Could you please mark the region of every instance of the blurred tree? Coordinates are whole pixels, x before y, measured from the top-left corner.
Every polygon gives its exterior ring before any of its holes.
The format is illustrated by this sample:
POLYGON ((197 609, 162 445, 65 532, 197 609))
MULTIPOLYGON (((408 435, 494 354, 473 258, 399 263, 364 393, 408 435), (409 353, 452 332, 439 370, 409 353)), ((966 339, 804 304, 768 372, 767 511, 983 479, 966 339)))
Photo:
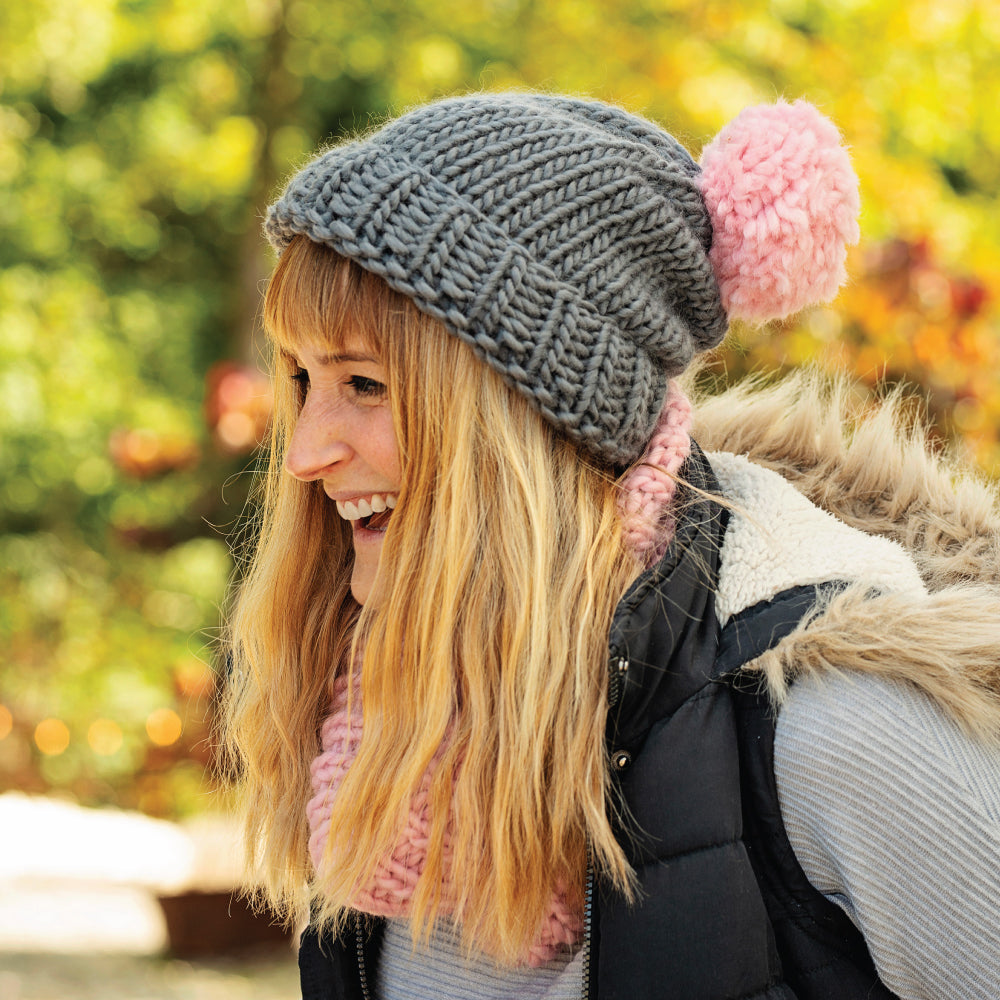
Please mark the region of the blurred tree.
POLYGON ((0 751, 6 782, 22 787, 64 786, 91 800, 113 800, 159 812, 189 807, 200 798, 192 767, 163 775, 174 761, 205 758, 212 633, 231 564, 223 534, 242 510, 248 476, 238 475, 261 428, 255 414, 268 390, 255 373, 249 330, 254 308, 239 285, 241 243, 255 223, 249 195, 262 159, 263 128, 253 115, 251 66, 270 52, 281 8, 266 5, 230 11, 228 5, 40 1, 6 6, 0 14, 2 105, 0 172, 8 193, 0 210, 0 380, 2 532, 0 539, 0 644, 6 652, 0 672, 0 697, 14 720, 0 751), (202 415, 206 369, 234 349, 248 372, 243 397, 222 394, 230 416, 216 412, 211 436, 202 415), (35 726, 47 716, 67 726, 66 743, 41 740, 35 726), (242 431, 232 417, 248 410, 242 431))
POLYGON ((991 104, 1000 71, 1000 11, 995 0, 751 0, 737 5, 712 0, 380 0, 23 0, 0 7, 0 488, 0 781, 25 788, 61 787, 92 801, 114 801, 162 813, 197 807, 213 685, 211 644, 231 564, 225 536, 240 519, 269 404, 256 329, 259 289, 271 261, 259 233, 260 214, 280 182, 318 143, 371 125, 415 102, 469 88, 537 87, 597 95, 659 120, 682 138, 707 139, 746 104, 781 96, 810 98, 839 123, 852 147, 863 190, 865 243, 853 257, 855 281, 836 305, 766 331, 738 330, 719 364, 735 373, 760 364, 846 364, 865 378, 907 376, 927 389, 934 413, 953 412, 942 432, 960 431, 990 469, 1000 460, 997 315, 1000 123, 991 104))

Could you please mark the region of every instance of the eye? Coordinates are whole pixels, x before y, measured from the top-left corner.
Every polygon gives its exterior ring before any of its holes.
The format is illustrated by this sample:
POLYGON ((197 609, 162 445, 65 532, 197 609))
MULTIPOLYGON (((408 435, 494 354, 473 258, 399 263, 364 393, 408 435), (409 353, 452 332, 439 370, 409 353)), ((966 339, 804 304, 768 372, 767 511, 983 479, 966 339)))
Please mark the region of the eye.
POLYGON ((355 393, 359 396, 369 398, 380 398, 386 395, 386 386, 382 383, 374 379, 367 377, 358 375, 354 375, 347 380, 348 384, 355 393))
POLYGON ((296 383, 304 390, 308 389, 309 385, 309 377, 308 372, 304 369, 300 368, 290 375, 291 380, 296 383))

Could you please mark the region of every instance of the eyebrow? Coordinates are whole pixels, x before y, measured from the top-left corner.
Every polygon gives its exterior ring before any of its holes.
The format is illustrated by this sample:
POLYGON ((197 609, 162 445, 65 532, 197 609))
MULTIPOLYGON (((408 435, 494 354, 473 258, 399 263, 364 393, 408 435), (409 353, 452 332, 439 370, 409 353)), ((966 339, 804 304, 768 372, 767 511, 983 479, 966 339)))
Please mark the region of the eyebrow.
POLYGON ((347 353, 342 353, 318 355, 316 359, 321 366, 325 366, 347 362, 357 363, 362 362, 378 363, 377 359, 371 355, 360 353, 349 352, 347 353))
MULTIPOLYGON (((377 358, 368 354, 352 352, 317 355, 315 359, 319 366, 323 367, 343 363, 365 363, 380 364, 377 358)), ((282 352, 293 362, 297 364, 301 363, 298 357, 286 351, 282 352)))

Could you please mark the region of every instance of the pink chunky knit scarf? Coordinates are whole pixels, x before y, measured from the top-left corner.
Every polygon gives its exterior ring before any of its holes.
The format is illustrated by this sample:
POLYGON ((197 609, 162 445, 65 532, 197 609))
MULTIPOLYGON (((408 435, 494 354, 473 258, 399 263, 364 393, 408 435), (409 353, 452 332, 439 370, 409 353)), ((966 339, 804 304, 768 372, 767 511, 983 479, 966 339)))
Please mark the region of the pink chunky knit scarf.
MULTIPOLYGON (((669 506, 676 486, 673 478, 690 451, 691 406, 681 389, 672 381, 658 422, 642 460, 624 480, 620 510, 627 544, 646 567, 655 564, 663 555, 675 529, 669 506)), ((321 752, 311 766, 312 797, 306 806, 310 830, 309 849, 316 871, 322 874, 330 823, 330 806, 359 748, 363 722, 359 674, 355 671, 352 711, 348 714, 348 679, 342 676, 335 681, 331 710, 321 729, 321 752)), ((361 888, 351 903, 362 912, 384 917, 407 917, 415 886, 425 867, 429 829, 428 796, 432 778, 444 751, 444 745, 433 758, 412 801, 408 819, 392 852, 380 861, 370 882, 361 888)), ((535 940, 524 957, 525 964, 536 968, 577 943, 582 931, 582 916, 557 891, 535 940)), ((446 834, 444 846, 444 868, 450 869, 450 836, 446 834)), ((449 896, 447 885, 444 894, 446 909, 449 896)))

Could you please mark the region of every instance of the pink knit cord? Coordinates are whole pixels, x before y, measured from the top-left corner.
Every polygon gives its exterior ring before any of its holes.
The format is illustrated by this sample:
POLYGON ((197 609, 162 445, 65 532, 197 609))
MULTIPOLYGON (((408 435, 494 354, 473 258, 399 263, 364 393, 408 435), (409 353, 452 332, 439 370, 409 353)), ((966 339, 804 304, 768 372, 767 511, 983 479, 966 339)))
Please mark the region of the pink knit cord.
MULTIPOLYGON (((626 543, 645 565, 652 565, 661 557, 673 535, 674 525, 669 506, 675 490, 674 476, 690 452, 691 404, 676 382, 672 381, 653 435, 640 463, 624 478, 620 512, 624 525, 626 543)), ((318 875, 337 863, 337 849, 326 853, 332 803, 359 748, 363 722, 359 662, 354 671, 351 710, 348 714, 348 680, 342 676, 335 681, 330 714, 321 728, 321 752, 311 764, 311 785, 313 794, 305 809, 310 829, 309 852, 318 875)), ((357 891, 351 904, 360 911, 382 917, 408 917, 415 887, 425 868, 430 825, 429 792, 436 770, 449 745, 447 737, 432 759, 412 800, 408 819, 391 854, 380 861, 371 880, 357 891)), ((583 929, 582 912, 570 905, 562 887, 557 887, 535 939, 523 957, 524 965, 539 967, 579 942, 583 929)), ((451 883, 452 838, 450 824, 442 843, 445 878, 442 912, 446 915, 453 911, 454 899, 451 883)))
POLYGON ((651 439, 640 461, 625 478, 622 485, 623 494, 619 509, 624 528, 625 543, 647 568, 660 560, 673 536, 675 524, 671 511, 671 502, 676 489, 675 476, 690 453, 691 443, 689 434, 692 423, 692 410, 690 402, 676 381, 669 382, 666 398, 651 439))

